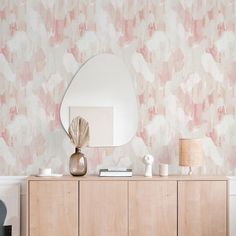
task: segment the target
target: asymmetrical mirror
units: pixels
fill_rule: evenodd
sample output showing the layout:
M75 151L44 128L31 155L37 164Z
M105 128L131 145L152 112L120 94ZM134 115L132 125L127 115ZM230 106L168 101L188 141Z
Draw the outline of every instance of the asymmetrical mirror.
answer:
M112 54L100 54L93 57L83 64L72 80L66 92L61 104L60 115L62 124L65 130L68 132L69 125L73 118L77 116L81 116L89 122L90 136L89 146L92 147L117 146L123 145L130 141L135 134L137 129L138 118L136 97L131 76L122 59Z

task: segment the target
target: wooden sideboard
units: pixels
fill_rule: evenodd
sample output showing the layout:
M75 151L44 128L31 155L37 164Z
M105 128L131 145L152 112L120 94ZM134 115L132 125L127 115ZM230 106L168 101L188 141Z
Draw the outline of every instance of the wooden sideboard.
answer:
M176 176L162 177L156 176L149 178L136 176L132 177L102 177L92 176L78 177L65 176L52 178L42 177L28 177L28 214L28 236L178 236L227 236L227 205L228 199L227 194L228 178L220 176Z

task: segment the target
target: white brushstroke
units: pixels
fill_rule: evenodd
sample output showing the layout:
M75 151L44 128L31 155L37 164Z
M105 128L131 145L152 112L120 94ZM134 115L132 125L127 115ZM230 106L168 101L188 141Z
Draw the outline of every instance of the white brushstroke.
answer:
M164 104L163 104L165 108L165 112L167 116L167 117L171 117L175 118L177 107L177 99L174 95L170 94L168 94L164 99Z
M196 1L194 0L186 0L188 1L184 0L179 0L184 9L187 9L192 7L194 2Z
M48 114L46 114L46 112L45 108L41 105L42 106L38 105L41 104L40 98L34 92L32 88L36 84L29 83L27 87L26 88L26 94L24 98L21 100L22 104L27 104L26 110L27 109L26 114L27 112L27 118L30 122L33 131L34 130L38 130L46 139L48 134L48 130L45 126L45 122L49 119Z
M142 138L138 137L134 137L131 143L132 147L133 150L136 157L142 157L147 154L149 153L149 152L146 145L145 144Z
M170 49L170 45L169 40L164 32L160 31L156 31L153 35L147 42L146 44L149 51L154 52L155 52L156 55L158 59L163 61L167 61L171 53Z
M75 60L74 56L70 53L67 53L63 55L63 63L67 72L69 72L73 74L77 73L76 72L79 68L79 63Z
M52 132L48 133L46 137L44 138L45 140L44 149L45 147L44 155L50 159L55 159L53 163L55 164L54 168L59 168L61 165L61 160L58 158L60 155L61 150L57 148L54 147L57 147L62 146L62 140L65 134L60 130L57 129ZM71 151L70 156L74 151L74 147ZM69 156L68 157L69 159Z
M92 48L98 48L99 42L99 41L95 32L89 31L87 32L86 32L84 36L79 40L77 41L76 45L79 49L80 50L85 51L89 50L88 51L92 50Z
M43 86L44 90L49 92L52 93L55 88L61 83L62 80L63 82L63 79L59 73L55 73L54 75L53 73L45 83L43 83L42 88Z
M144 58L143 58L142 54L138 53L134 53L132 57L132 64L136 72L142 74L142 75L145 80L149 82L153 82L154 80L154 75L150 70L148 67L148 65Z
M30 145L32 141L34 131L33 133L32 128L30 124L30 120L25 116L21 115L19 115L6 127L8 131L14 145L15 146L19 148L20 147Z
M180 100L179 102L177 97L170 93L171 94L166 94L166 96L164 99L164 104L163 104L165 108L165 117L173 131L177 129L178 130L179 130L182 137L186 137L190 135L189 132L188 127L188 123L190 119L190 117L186 115L181 106L180 107L181 103Z
M96 4L96 13L94 17L96 22L96 26L99 30L99 31L103 33L107 32L107 28L109 24L108 15L106 11L104 11L104 9L98 4Z
M110 0L111 3L115 9L117 8L121 8L124 4L125 0L118 0L120 1L114 0Z
M21 31L17 31L11 39L7 42L7 46L8 46L10 51L14 53L17 53L17 57L20 58L21 58L21 60L29 61L31 59L32 55L32 45L30 40L26 32Z
M211 139L207 137L203 139L202 143L204 158L211 158L215 164L221 167L224 165L224 159L220 154L218 150L216 145L215 145Z
M216 44L216 47L219 52L224 54L224 57L229 57L231 55L233 51L232 50L235 46L236 36L235 38L235 33L231 31L225 31L221 37L221 38L218 39L215 44Z
M219 82L223 82L224 78L223 74L222 74L217 65L217 63L216 63L211 55L212 54L204 53L201 58L201 62L205 71L211 74L212 78Z
M225 115L221 121L217 124L215 128L217 133L217 136L224 140L224 142L228 144L229 145L236 145L236 121L233 116L234 115Z
M56 0L49 0L51 1L45 0L41 0L41 2L47 10L48 8L51 9L52 9L52 8L55 4Z
M165 3L164 1L164 5L168 10L168 17L165 17L166 27L166 31L164 32L168 35L172 35L173 34L180 37L179 32L180 29L182 32L183 26L182 24L177 24L178 18L178 12L177 12L174 10L177 6L176 7L177 3L172 1L166 1ZM176 37L170 37L169 39L171 43L172 48L175 47L179 47L179 39L177 42ZM155 17L153 21L154 23L155 21ZM175 24L172 23L175 22ZM179 28L182 27L182 29ZM187 39L185 38L184 38L185 40Z
M5 79L11 82L14 82L16 80L16 76L12 71L9 65L9 63L8 63L3 55L4 54L0 54L0 64L1 72L4 76Z
M125 148L124 148L119 147L115 149L113 153L113 162L116 163L115 167L128 167L132 164L127 152L126 152Z
M162 115L158 115L154 117L154 118L145 128L149 137L154 138L155 138L155 141L156 145L164 146L169 144L171 140L172 135L170 125L167 121L165 117Z
M119 160L118 165L117 163L117 167L129 167L133 164L132 163L129 157L129 156L126 155L122 156Z
M101 43L102 42L106 44L106 45L110 45L111 50L117 54L120 52L120 47L118 47L118 42L121 36L122 36L122 32L121 31L117 31L114 25L110 21L110 17L108 13L98 4L96 4L96 13L95 18L97 33L96 33Z
M186 31L183 25L179 23L179 25L178 23L174 32L175 33L177 33L177 35L179 38L179 39L182 43L187 42L188 38L190 33ZM189 48L186 45L188 44L182 44L181 47L182 45L181 50L182 48L186 49L182 51L184 51ZM179 47L179 44L176 45ZM173 37L174 39L176 38L174 37Z
M100 169L111 167L114 167L115 165L114 160L113 162L113 157L111 156L107 156L103 155L102 160L100 164L98 164L97 169L97 171Z
M32 9L29 11L28 11L26 16L27 22L27 27L31 30L38 33L38 30L40 24L41 26L41 21L42 19L39 14L39 13Z
M201 81L201 77L196 73L192 73L189 77L189 78L183 81L180 86L184 93L188 93L192 92L192 89Z
M2 12L5 8L6 10L7 5L9 5L9 4L8 0L1 0L0 9Z
M2 155L4 159L7 164L12 166L16 163L16 159L10 151L9 148L3 139L3 138L0 137L0 145L1 155Z

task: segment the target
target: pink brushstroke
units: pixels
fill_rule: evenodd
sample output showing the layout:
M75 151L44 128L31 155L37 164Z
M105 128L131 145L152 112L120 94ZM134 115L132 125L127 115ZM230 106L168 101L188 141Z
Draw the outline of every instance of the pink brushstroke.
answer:
M221 60L221 54L220 54L214 44L213 46L207 49L206 52L211 54L214 59L216 62L220 62Z
M11 145L10 141L10 137L8 132L7 129L3 128L5 129L0 133L0 135L4 140L6 144L10 146Z
M12 23L9 28L10 28L10 35L13 36L17 30L17 24L16 23Z
M201 42L204 38L203 31L205 23L205 19L200 19L202 20L194 20L192 23L192 27L191 25L192 31L191 29L192 33L192 36L189 37L189 44L191 48L194 44Z
M64 28L65 24L65 20L55 20L55 22L53 24L53 35L50 39L51 44L54 45L60 43L62 40L63 42Z
M31 150L30 152L37 156L42 155L44 152L45 146L44 148L45 142L45 141L44 137L40 134L39 134L35 136L33 140L32 144L29 149Z
M26 85L29 81L33 79L33 75L32 71L31 64L30 62L24 62L23 66L21 70L20 75L19 75L23 86L27 86Z
M232 87L233 86L236 84L236 62L233 61L231 64L231 67L229 72L228 73L227 79L228 78Z
M203 111L203 105L201 104L194 104L193 109L193 122L195 126L200 126L202 122L201 116Z
M50 130L52 130L52 131L56 129L61 127L60 114L60 104L55 104L53 110L52 109L53 113L53 120L51 120L49 124Z
M4 10L0 10L0 19L1 21L5 19L6 19L6 15Z
M184 56L181 50L182 49L176 49L172 54L170 58L170 65L169 63L170 68L174 68L175 72L181 71L183 69L184 65Z
M144 104L144 94L142 94L138 96L139 102L140 105Z
M207 137L208 135L217 146L218 138L217 133L215 129L211 129L208 134Z
M0 95L0 106L1 106L6 103L6 99L5 95Z
M45 66L46 62L45 59L46 57L43 50L42 49L38 49L35 53L34 56L36 71L39 72L43 70Z
M217 29L219 37L223 36L222 35L226 30L225 24L223 23L221 23L217 25Z
M133 30L135 25L135 21L133 20L124 20L122 24L123 26L123 35L120 39L120 43L123 44L130 43L128 42L132 41L134 36L133 35Z
M228 161L229 159L229 165L232 169L236 168L236 159L235 155L236 151L236 146L232 146L230 149L229 157Z
M171 73L170 68L168 62L162 62L160 66L160 68L158 72L157 73L157 78L162 82L160 83L164 84L171 79Z
M12 63L13 57L13 56L9 49L6 45L2 46L0 49L0 53L1 53L5 56L6 60L10 63Z
M15 107L11 107L9 113L11 122L13 120L18 113L17 108L18 107L13 106Z
M220 121L224 116L226 112L225 111L225 107L224 106L220 106L219 108L218 106L217 112L218 120Z
M214 10L212 8L209 12L208 10L208 18L209 20L213 20L214 16Z

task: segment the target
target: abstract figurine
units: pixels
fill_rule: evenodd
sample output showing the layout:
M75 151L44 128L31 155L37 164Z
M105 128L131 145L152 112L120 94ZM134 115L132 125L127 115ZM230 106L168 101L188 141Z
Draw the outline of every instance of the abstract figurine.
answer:
M152 155L148 154L143 157L143 162L145 165L145 176L148 177L152 177L152 166L154 159Z

